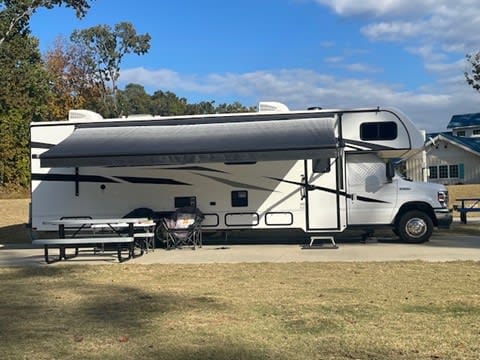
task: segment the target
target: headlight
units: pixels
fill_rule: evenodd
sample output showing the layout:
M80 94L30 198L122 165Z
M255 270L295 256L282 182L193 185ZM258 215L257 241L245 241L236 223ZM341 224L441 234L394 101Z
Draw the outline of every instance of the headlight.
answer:
M438 200L442 207L448 207L448 191L439 191L438 194Z

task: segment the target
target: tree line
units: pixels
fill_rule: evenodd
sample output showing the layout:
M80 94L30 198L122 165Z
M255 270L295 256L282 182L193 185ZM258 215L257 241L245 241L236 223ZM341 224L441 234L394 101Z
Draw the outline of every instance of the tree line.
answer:
M29 124L33 121L53 121L66 119L69 109L88 109L99 113L105 117L127 116L131 114L178 115L254 111L255 107L247 107L237 102L217 104L213 100L190 103L172 92L159 90L150 95L139 84L129 84L123 89L117 88L122 61L126 55L142 55L148 53L151 38L149 34L137 34L133 24L124 21L113 26L101 25L74 31L69 39L59 38L45 54L40 53L38 39L32 35L29 26L30 19L38 9L64 6L73 9L78 18L85 16L93 1L85 0L0 0L0 190L14 191L29 188Z

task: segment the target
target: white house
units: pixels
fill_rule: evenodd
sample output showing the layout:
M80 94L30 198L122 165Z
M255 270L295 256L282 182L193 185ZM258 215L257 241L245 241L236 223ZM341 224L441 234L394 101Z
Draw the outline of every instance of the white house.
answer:
M438 133L428 134L423 151L412 157L406 161L406 175L413 180L420 181L428 181L447 185L460 184L471 184L480 183L480 113L472 113L474 114L454 115L447 127L451 131Z

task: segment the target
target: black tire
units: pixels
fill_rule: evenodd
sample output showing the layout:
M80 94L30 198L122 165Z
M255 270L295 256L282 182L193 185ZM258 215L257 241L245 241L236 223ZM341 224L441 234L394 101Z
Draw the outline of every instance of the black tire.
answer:
M408 243L422 243L428 241L432 234L433 230L433 223L431 218L425 213L421 211L413 210L414 211L409 211L402 215L400 219L396 228L400 239Z

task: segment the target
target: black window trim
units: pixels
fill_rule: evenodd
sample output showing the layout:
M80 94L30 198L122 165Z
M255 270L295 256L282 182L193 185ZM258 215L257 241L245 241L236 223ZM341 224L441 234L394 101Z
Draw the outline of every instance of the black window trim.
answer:
M373 121L371 122L364 122L360 124L360 137L362 141L390 141L394 140L398 138L398 126L396 122L394 121ZM393 124L394 128L394 137L390 136L386 137L386 136L381 137L380 130L381 125L388 126L386 125L390 125ZM377 137L366 137L365 134L365 127L367 126L371 126L374 125L377 127L376 132Z
M241 207L248 207L249 200L248 199L249 195L247 190L235 190L231 191L231 206L236 208ZM245 198L240 198L237 196L241 193L245 193Z
M178 197L174 197L174 206L175 208L190 207L196 207L197 205L197 197L195 196L176 196ZM182 205L178 202L187 201L188 198L188 204L180 206L176 206L178 205ZM192 200L193 198L194 205L192 205Z
M240 212L236 213L226 213L224 218L225 224L226 226L235 227L254 226L258 226L260 222L260 217L258 213L256 212ZM234 224L229 224L228 221L228 217L234 216L236 215L251 215L251 216L256 218L256 223Z

